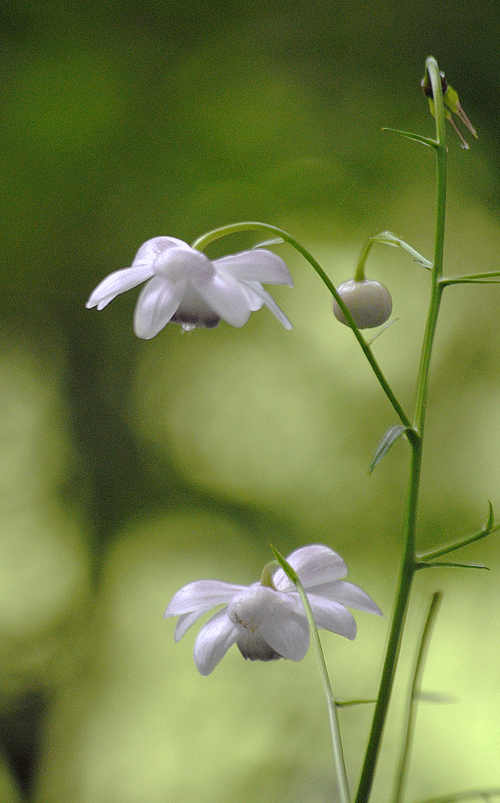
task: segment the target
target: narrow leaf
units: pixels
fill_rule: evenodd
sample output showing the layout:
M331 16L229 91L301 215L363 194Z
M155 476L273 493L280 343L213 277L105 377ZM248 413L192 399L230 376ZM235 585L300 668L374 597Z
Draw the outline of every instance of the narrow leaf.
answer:
M400 247L408 253L418 262L427 269L431 270L433 266L432 262L429 261L420 254L407 243L396 235L389 231L385 231L371 238L372 240L385 243L395 247Z
M382 438L377 448L369 469L370 475L376 467L387 453L393 444L403 435L406 430L405 426L398 424L388 429Z
M418 142L426 146L433 147L437 147L438 144L435 140L409 132L396 129L389 127L383 127L382 130L387 131L398 134L404 138L409 139L413 141Z
M253 246L252 245L252 250L262 248L266 248L270 246L283 244L285 242L282 237L277 237L264 241L260 242Z
M371 339L367 341L367 346L371 346L376 339L385 331L391 326L399 320L399 318L393 318L385 323L379 330Z
M489 499L488 501L489 509L489 513L487 521L485 524L484 529L486 532L490 532L493 530L494 524L494 512L492 503Z
M288 578L296 585L299 579L297 572L293 568L286 560L282 554L270 543L270 547L274 555L276 560L284 571Z
M482 569L489 570L489 567L481 564L465 564L450 562L444 562L435 561L431 562L419 562L416 567L417 569L434 568L438 567L459 568Z
M489 511L488 518L484 527L478 532L468 536L453 544L448 545L439 549L423 553L417 555L418 560L424 563L417 563L417 568L421 566L425 567L434 565L436 564L428 562L448 554L461 548L469 545L483 538L500 530L500 524L494 524L494 517L493 506L488 499Z
M340 708L344 707L348 707L372 703L377 703L376 699L371 700L369 699L357 699L353 700L336 700L335 703L336 707Z

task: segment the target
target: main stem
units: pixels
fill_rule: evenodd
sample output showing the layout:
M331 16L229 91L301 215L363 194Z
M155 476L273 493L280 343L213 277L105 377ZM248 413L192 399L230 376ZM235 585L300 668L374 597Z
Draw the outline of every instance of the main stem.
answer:
M426 69L430 75L436 112L436 128L437 138L435 143L437 180L435 247L431 294L417 383L417 397L415 413L415 426L408 434L411 447L411 454L404 527L404 543L395 605L379 691L366 753L355 803L367 803L371 790L395 675L413 577L417 567L415 543L422 460L423 438L429 383L430 362L442 291L439 281L443 273L443 264L446 200L446 160L447 156L445 123L440 74L435 58L428 58L426 64Z

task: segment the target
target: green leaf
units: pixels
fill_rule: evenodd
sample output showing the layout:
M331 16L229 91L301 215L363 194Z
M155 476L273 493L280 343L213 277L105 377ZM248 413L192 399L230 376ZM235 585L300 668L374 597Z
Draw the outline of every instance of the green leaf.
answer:
M389 127L383 127L382 130L387 131L398 134L404 138L414 141L429 147L437 147L438 144L435 140L409 132L396 129Z
M443 286L448 286L462 284L494 284L500 282L500 271L491 272L480 274L475 274L452 277L443 277L439 280L439 284Z
M367 345L370 346L376 341L379 336L391 326L395 323L399 321L399 318L393 318L382 325L377 333L369 340L367 340Z
M419 562L416 567L418 569L446 567L451 568L461 568L480 569L489 570L489 567L481 564L465 564L450 562L444 562L435 561L431 562Z
M380 462L395 442L397 440L404 434L407 428L403 425L399 424L388 429L382 438L377 448L369 469L369 473L371 474L375 468Z
M432 262L429 261L420 254L407 243L396 235L389 231L384 231L370 239L374 241L381 242L394 247L400 247L409 253L414 259L416 261L424 267L431 270L433 266Z
M500 524L494 524L494 513L492 503L488 500L489 511L487 520L483 528L478 532L468 536L453 544L448 545L439 549L426 552L417 555L418 560L422 562L417 564L417 568L422 565L423 568L437 564L429 562L436 558L441 557L477 541L500 530Z
M356 699L354 700L336 700L335 703L336 707L340 708L345 707L349 707L358 705L362 705L372 703L372 704L377 702L376 699Z
M252 250L263 248L267 248L270 246L283 244L285 242L283 238L278 237L257 243L256 245L252 246Z
M488 499L489 511L488 518L486 523L485 524L484 529L486 532L490 532L493 530L494 524L494 512L492 502Z
M274 555L276 560L284 571L288 578L295 584L299 580L297 572L293 568L286 560L282 554L271 544L270 545L271 549Z

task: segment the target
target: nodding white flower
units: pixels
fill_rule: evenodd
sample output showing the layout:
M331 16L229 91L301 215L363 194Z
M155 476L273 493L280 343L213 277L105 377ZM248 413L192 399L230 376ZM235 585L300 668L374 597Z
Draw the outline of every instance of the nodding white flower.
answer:
M170 322L180 324L187 332L197 327L212 328L218 326L222 318L236 327L243 327L252 312L266 305L287 329L292 329L292 325L267 291L262 287L262 283L293 285L293 280L284 261L271 251L264 249L249 250L212 260L200 251L173 237L156 237L145 242L139 249L130 267L111 273L92 292L86 304L87 308L97 307L100 311L118 295L146 281L137 301L134 317L134 330L137 336L144 339L151 339Z
M194 647L194 660L200 675L210 674L234 642L245 659L268 661L283 658L298 661L303 659L309 647L309 627L304 607L296 588L281 568L276 568L274 562L264 569L262 580L249 586L236 585L214 580L202 580L188 584L177 592L166 609L165 618L179 616L174 636L176 643L200 617L215 606L224 605L202 628L196 639ZM346 606L381 615L381 611L371 598L357 586L342 580L347 574L347 565L337 553L324 545L310 545L296 550L288 556L287 561L296 571L306 591L317 627L339 634L351 640L355 638L357 629L354 618Z

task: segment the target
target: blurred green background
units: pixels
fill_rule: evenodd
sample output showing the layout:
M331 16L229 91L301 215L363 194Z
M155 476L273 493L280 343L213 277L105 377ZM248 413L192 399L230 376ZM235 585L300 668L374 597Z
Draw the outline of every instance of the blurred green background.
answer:
M425 59L432 52L452 83L481 137L466 154L451 130L446 271L496 271L499 251L500 3L450 2L203 2L26 0L1 4L2 299L0 381L0 799L6 803L136 803L244 801L319 803L333 799L326 713L312 654L301 663L251 664L234 647L209 679L198 676L191 657L194 629L175 647L172 622L161 619L170 597L183 584L206 576L243 584L255 581L269 558L269 540L286 554L299 545L322 541L340 552L350 566L349 578L370 593L390 617L398 566L408 450L400 441L371 477L366 472L379 437L395 420L349 331L334 320L328 295L313 271L285 246L278 247L294 275L295 289L278 288L272 293L295 326L290 334L264 308L243 328L185 333L171 325L151 342L138 341L131 332L135 292L122 296L102 313L84 310L85 299L105 274L129 264L141 242L168 234L189 241L213 227L243 219L263 220L289 230L310 249L337 283L351 277L365 236L389 228L430 258L433 252L434 168L431 152L380 130L385 125L432 134L433 124L419 86ZM461 552L461 559L488 563L491 572L431 572L417 576L399 677L373 799L385 802L392 787L406 686L419 630L432 589L443 588L444 598L427 665L424 688L447 696L447 704L421 704L407 800L464 788L500 784L500 648L497 537ZM500 509L500 290L487 286L448 290L436 345L419 531L422 548L477 529L486 518L488 497ZM397 321L375 345L376 354L405 406L411 406L427 300L428 276L402 252L379 246L369 259L368 274L391 287ZM359 635L353 644L328 633L323 639L335 693L343 698L375 695L389 622L357 613ZM351 783L358 778L371 715L370 706L341 711ZM253 245L250 234L222 242L213 255Z

